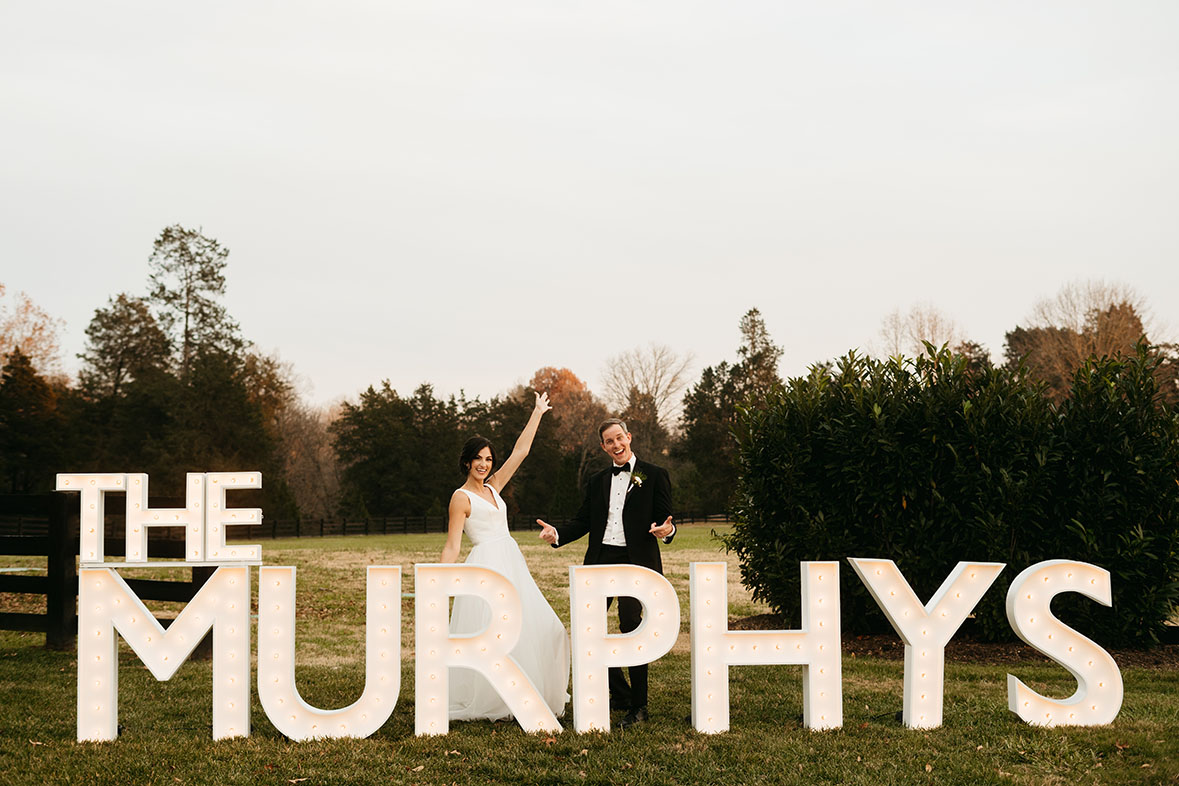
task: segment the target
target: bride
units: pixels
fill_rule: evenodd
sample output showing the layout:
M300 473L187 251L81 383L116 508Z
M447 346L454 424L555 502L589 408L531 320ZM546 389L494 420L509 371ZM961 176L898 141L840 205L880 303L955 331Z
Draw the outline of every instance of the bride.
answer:
M448 536L440 558L443 563L457 562L464 530L474 545L465 562L493 569L507 577L518 590L523 614L523 625L519 641L511 653L556 717L561 717L569 697L567 691L570 667L570 646L567 631L538 588L514 539L509 534L505 504L500 493L528 454L543 414L551 409L546 394L537 394L534 410L507 460L494 473L495 455L491 442L480 436L470 438L464 446L458 463L467 480L450 499ZM509 708L484 677L469 668L450 668L449 720L501 719L511 716ZM490 623L490 608L483 599L461 594L455 598L450 623L450 634L476 634Z

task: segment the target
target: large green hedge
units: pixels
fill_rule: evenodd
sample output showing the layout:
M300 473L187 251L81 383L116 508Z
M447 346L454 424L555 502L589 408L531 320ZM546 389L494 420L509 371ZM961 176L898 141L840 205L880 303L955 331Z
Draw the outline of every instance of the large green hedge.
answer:
M1091 361L1076 373L1070 397L1056 408L1020 370L974 365L944 349L913 359L878 361L850 353L830 369L815 369L810 376L791 380L758 408L744 411L738 428L740 473L735 526L725 544L739 555L744 583L794 625L799 617L799 561L841 560L844 630L889 630L886 620L844 559L851 556L894 559L921 599L929 599L959 560L997 561L1008 565L976 609L977 631L991 640L1011 637L1004 610L1007 585L1022 569L1043 559L1064 558L1094 563L1111 571L1114 604L1111 610L1074 594L1059 597L1053 611L1080 631L1106 645L1154 643L1179 594L1179 414L1161 403L1152 369L1157 362L1143 345L1135 356Z

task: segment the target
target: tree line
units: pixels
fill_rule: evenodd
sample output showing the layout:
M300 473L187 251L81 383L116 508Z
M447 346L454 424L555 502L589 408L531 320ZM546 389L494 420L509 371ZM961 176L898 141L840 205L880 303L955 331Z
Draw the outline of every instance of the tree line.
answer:
M76 384L56 371L57 341L51 331L30 332L29 322L46 324L49 320L31 305L5 312L9 321L0 320L0 343L6 349L0 379L0 488L12 494L52 490L57 472L126 470L151 473L153 495L177 496L182 493L185 471L254 468L269 474L265 490L256 496L272 515L294 515L298 507L284 478L280 413L294 401L289 376L273 358L257 353L223 305L228 249L196 230L170 225L155 240L148 261L147 285L143 294L118 293L97 309L86 330L86 344Z
M751 309L740 319L735 354L691 376L692 356L655 344L622 352L609 359L600 395L569 369L553 366L536 370L527 383L487 399L437 395L430 383L399 393L386 381L371 386L356 398L328 408L311 407L300 398L294 368L253 346L224 306L228 249L201 231L176 225L165 228L153 242L142 293L118 292L93 312L76 382L63 374L56 334L62 325L20 292L10 299L0 283L0 488L14 494L49 490L58 471L104 471L114 467L151 473L153 494L178 495L186 471L252 468L267 473L258 501L272 518L442 514L451 490L462 481L456 462L461 443L472 434L487 436L505 458L531 409L532 391L546 391L554 405L507 497L512 511L563 516L576 510L585 480L608 461L597 445L596 425L609 416L623 417L634 435L636 452L666 466L673 475L678 509L711 514L730 510L736 485L741 413L760 406L785 383L777 371L784 349L774 342L758 309ZM1001 366L1021 366L1058 399L1067 397L1070 374L1086 357L1129 353L1145 333L1142 302L1126 289L1095 287L1067 290L1007 334ZM921 341L948 345L976 368L994 367L988 352L927 306L888 316L882 329L887 353L922 352ZM1150 344L1163 401L1179 400L1179 357L1175 345ZM833 363L817 362L809 373L833 373Z

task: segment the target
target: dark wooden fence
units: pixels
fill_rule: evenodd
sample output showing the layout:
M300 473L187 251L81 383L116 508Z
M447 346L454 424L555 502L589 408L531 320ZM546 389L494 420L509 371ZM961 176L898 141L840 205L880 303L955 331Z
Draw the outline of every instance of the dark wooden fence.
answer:
M0 496L0 515L16 517L16 534L0 536L0 555L44 556L48 559L46 576L0 575L0 593L46 595L46 612L42 614L11 612L0 613L0 629L46 632L46 647L54 649L72 649L76 632L76 608L77 580L75 562L78 546L75 527L71 533L68 500L65 494L48 495L16 495ZM30 528L39 534L25 535L24 520L36 525Z
M47 611L43 614L17 612L0 612L0 630L45 631L47 648L69 650L74 648L77 628L76 605L77 590L78 516L76 495L55 493L36 495L0 495L0 523L7 534L0 535L0 556L43 556L47 558L46 576L0 574L0 593L45 595ZM140 599L188 603L213 572L214 567L193 567L191 580L186 582L145 579L126 579L127 584ZM184 540L149 536L149 553L155 557L184 559ZM107 534L103 548L108 557L125 556L125 540L120 529L118 537ZM211 638L209 634L194 651L193 658L211 657ZM165 628L172 622L172 618L157 618Z
M447 517L418 515L379 517L353 520L325 519L264 519L261 525L249 527L235 527L230 530L230 539L246 541L260 539L396 534L422 534L447 532ZM509 529L515 531L540 531L536 522L538 518L554 525L567 524L570 517L522 513L509 516ZM710 515L689 513L675 516L676 525L700 523L725 523L727 514Z

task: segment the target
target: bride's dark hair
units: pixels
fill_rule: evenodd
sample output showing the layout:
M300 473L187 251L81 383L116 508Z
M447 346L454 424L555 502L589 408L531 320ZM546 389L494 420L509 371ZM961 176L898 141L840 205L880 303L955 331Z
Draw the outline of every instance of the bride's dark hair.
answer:
M496 461L495 449L489 440L481 436L474 436L467 440L462 449L458 465L460 473L465 476L469 474L471 464L483 448L486 447L490 449L491 453L492 466L494 468Z

